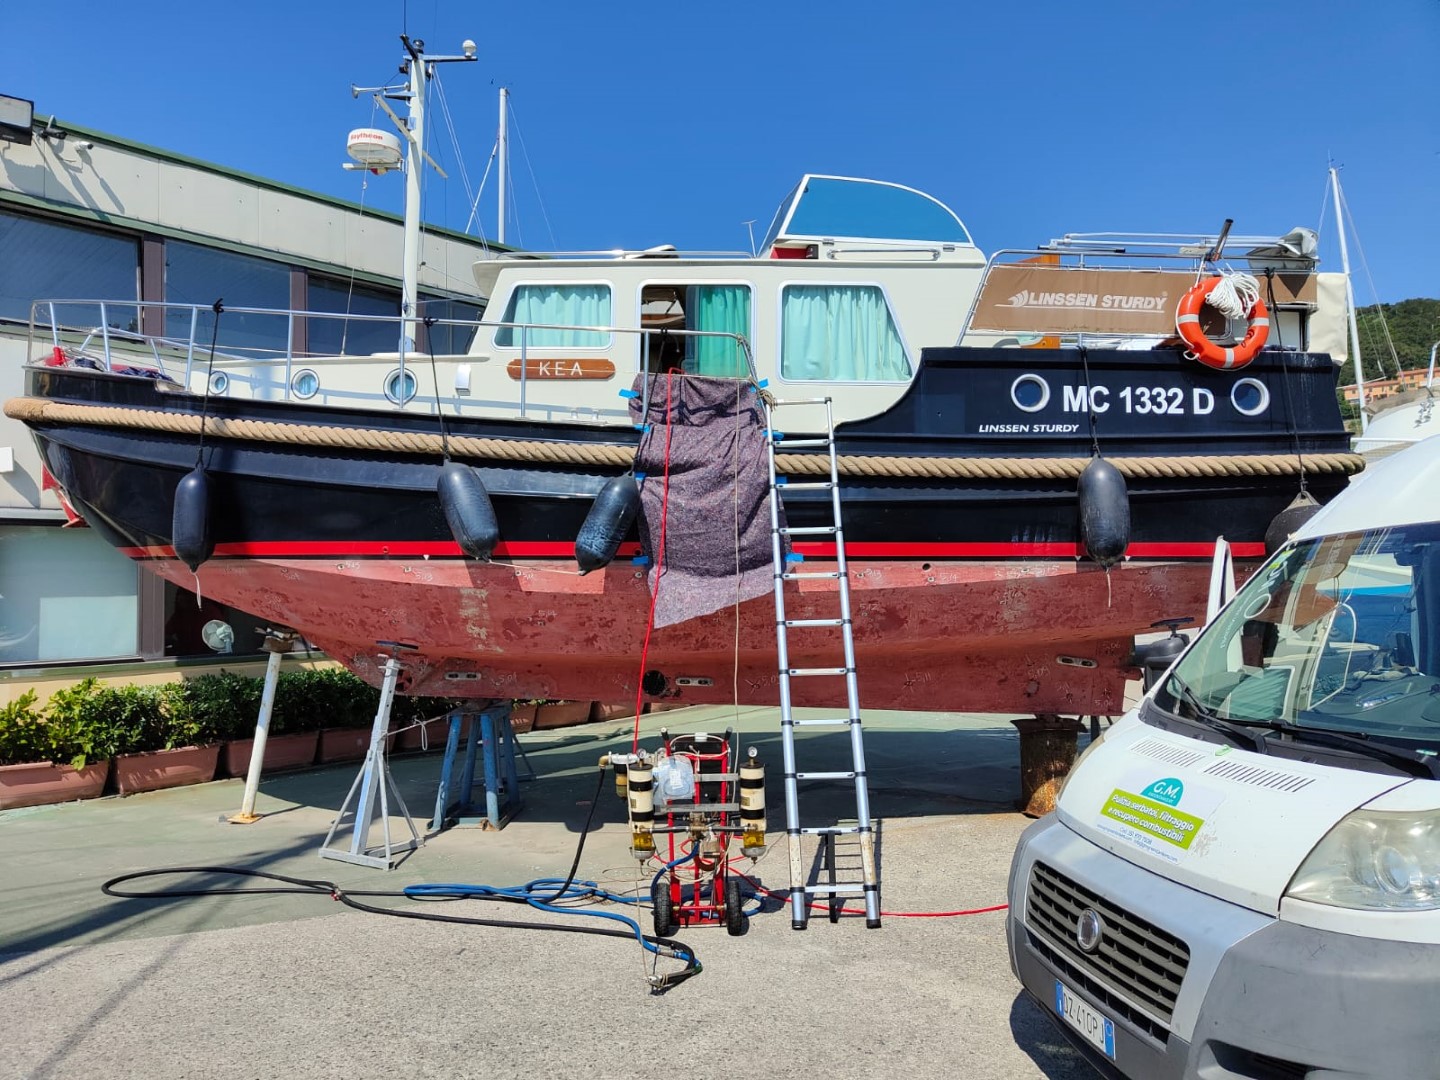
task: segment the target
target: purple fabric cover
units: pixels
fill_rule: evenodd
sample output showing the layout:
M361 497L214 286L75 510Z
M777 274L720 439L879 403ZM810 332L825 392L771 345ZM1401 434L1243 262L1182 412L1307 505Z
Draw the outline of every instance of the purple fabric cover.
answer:
M751 384L734 380L679 375L649 375L648 433L643 435L636 455L636 472L644 474L639 525L643 549L650 557L649 584L653 595L657 587L657 571L662 572L654 624L656 629L705 615L773 591L773 571L764 411ZM666 472L667 438L669 486L663 569L657 563ZM642 398L631 398L631 413L637 423L641 422ZM633 389L643 394L644 386L638 378Z

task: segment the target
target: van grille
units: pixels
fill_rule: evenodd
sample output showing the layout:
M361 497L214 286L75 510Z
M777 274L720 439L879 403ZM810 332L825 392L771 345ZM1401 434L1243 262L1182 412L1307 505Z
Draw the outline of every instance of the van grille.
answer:
M1163 1042L1189 961L1189 949L1183 941L1132 914L1039 861L1030 874L1026 920L1032 943L1058 968L1118 1014ZM1101 941L1093 954L1081 950L1076 938L1077 919L1086 907L1096 910L1103 922Z

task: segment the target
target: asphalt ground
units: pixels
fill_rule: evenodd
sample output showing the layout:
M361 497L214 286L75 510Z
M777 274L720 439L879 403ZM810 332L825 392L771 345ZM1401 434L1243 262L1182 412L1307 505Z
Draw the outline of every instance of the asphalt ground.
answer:
M384 917L348 908L326 894L214 896L154 901L109 898L99 888L111 876L158 867L235 866L336 883L345 890L396 890L413 883L458 882L509 886L567 873L594 804L577 875L618 893L647 894L650 875L630 856L625 811L608 775L595 802L601 753L630 748L632 720L526 735L519 740L536 777L521 784L524 808L502 831L459 826L439 833L390 872L321 859L317 851L357 772L354 765L275 776L262 782L255 825L223 824L240 806L241 780L0 814L0 999L7 1030L0 1042L0 1077L305 1078L408 1077L732 1077L1087 1078L1095 1075L1067 1047L1043 1009L1022 996L1008 966L1002 913L919 917L1003 904L1010 854L1028 819L1018 812L1018 739L1005 717L866 712L865 730L885 916L878 930L854 915L833 923L818 911L799 933L779 900L758 900L743 937L706 925L674 934L699 954L702 973L656 994L645 979L657 966L632 939ZM768 765L767 794L772 846L757 862L737 858L732 864L771 891L789 886L776 710L703 707L642 717L642 745L654 748L662 723L675 733L735 727ZM372 901L412 912L625 930L621 923L479 901L421 902L401 898ZM391 758L392 773L422 832L433 810L441 758L431 754ZM848 759L848 735L801 728L799 764L812 769L841 768ZM848 784L806 788L803 823L827 823L855 812ZM190 873L133 887L234 885L219 874Z

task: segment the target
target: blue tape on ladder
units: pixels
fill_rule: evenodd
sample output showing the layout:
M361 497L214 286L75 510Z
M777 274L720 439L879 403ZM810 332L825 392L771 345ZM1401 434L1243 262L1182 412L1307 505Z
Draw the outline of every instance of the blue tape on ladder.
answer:
M637 482L644 481L647 477L647 473L637 471L632 474Z
M803 562L805 558L803 554L791 551L786 554L786 562L793 563Z
M638 430L643 433L649 433L652 429L652 425L644 423L638 423L633 425Z
M758 382L759 383L754 385L753 389L765 389L768 385L768 379L763 379Z
M646 555L640 555L632 558L632 565L642 566L646 566L650 564L650 557Z
M781 476L776 478L775 482L777 486L783 486L789 483L788 477Z
M635 398L640 396L639 392L632 389L622 389L617 393L623 398Z
M782 441L785 437L784 433L773 429L766 430L766 435L776 442Z

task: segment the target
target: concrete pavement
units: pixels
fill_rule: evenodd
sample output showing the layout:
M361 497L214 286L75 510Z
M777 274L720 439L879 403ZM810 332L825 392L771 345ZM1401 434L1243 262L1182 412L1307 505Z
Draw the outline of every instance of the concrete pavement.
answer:
M358 913L322 896L257 895L150 901L108 899L98 886L113 875L152 867L233 865L337 882L347 890L396 889L415 882L461 881L506 885L566 874L597 787L599 754L630 747L631 721L521 736L537 778L522 785L525 810L501 832L459 828L440 833L390 873L319 859L317 850L356 773L353 765L265 779L257 825L221 824L240 805L241 781L0 814L0 994L9 1028L0 1048L2 1076L308 1077L725 1077L1090 1078L1041 1010L1022 998L1008 968L1001 913L948 917L887 917L877 931L853 917L832 925L818 913L800 933L775 902L753 917L743 938L706 926L676 933L701 956L703 973L659 996L648 992L646 956L633 941L533 930L449 925ZM1028 820L1018 813L1018 743L1005 717L866 712L866 738L885 910L918 915L1003 904L1010 852ZM766 762L772 849L755 865L735 863L773 890L788 887L775 709L699 707L642 718L642 744L654 748L662 722L675 732L737 728ZM643 890L649 879L629 856L624 807L606 776L578 873L617 892ZM393 771L418 825L429 819L440 762L433 754L392 759ZM398 907L490 918L620 926L472 900L435 905L398 900ZM849 757L844 734L805 734L804 765L837 768ZM853 814L848 788L839 785L807 795L806 818ZM193 873L186 885L218 879Z

